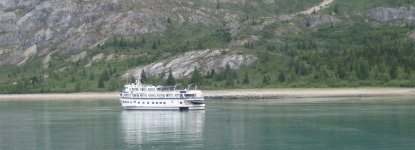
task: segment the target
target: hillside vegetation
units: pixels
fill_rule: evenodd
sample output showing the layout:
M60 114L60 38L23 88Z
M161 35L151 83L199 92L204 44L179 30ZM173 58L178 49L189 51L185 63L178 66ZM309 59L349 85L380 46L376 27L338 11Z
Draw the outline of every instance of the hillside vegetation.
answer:
M242 55L253 55L258 58L252 65L242 66L238 69L231 69L232 63L220 69L198 68L188 78L168 75L152 74L145 70L140 74L147 84L184 84L197 83L200 89L256 88L316 88L341 87L415 87L415 77L415 2L411 0L335 0L326 8L307 15L296 13L319 4L323 0L287 0L239 1L225 0L218 3L207 1L196 1L192 3L185 1L163 1L171 6L193 10L200 10L211 17L205 22L202 18L192 17L180 19L179 15L167 16L162 20L155 18L154 22L163 26L163 30L158 30L141 34L112 34L104 35L96 33L99 40L85 48L65 53L69 48L60 46L66 40L60 40L45 46L37 46L38 53L27 58L26 63L4 65L0 67L0 93L89 92L120 91L124 84L133 80L132 76L124 77L129 70L156 62L170 60L187 52L211 49L225 49L236 50ZM165 13L166 10L157 8L157 4L146 1L141 5L137 4L114 13L139 12L145 8ZM5 10L1 12L16 12L20 10ZM51 52L41 54L42 49L46 49ZM95 2L82 3L76 5L87 5ZM6 37L4 31L0 37Z

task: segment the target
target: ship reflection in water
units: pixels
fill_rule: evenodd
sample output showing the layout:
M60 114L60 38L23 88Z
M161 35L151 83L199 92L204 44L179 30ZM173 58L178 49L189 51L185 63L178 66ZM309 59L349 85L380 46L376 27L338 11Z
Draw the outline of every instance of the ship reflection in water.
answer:
M189 148L201 147L203 145L202 141L205 116L205 111L191 111L187 112L173 111L132 111L124 110L121 114L122 129L126 144L130 147L145 148L150 148L157 145L169 145L173 147L182 146Z

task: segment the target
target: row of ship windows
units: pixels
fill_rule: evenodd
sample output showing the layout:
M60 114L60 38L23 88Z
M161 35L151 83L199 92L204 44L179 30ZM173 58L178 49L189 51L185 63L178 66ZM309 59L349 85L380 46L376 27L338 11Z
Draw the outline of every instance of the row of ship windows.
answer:
M195 97L195 95L191 94L174 94L176 95L170 94L124 94L125 97L132 97L149 98L188 98Z
M134 101L122 101L122 103L134 103L141 104L139 103L144 104L150 104L150 102L146 102ZM166 102L151 102L151 104L166 104ZM179 103L182 104L182 102Z
M174 91L172 89L166 88L131 88L132 91Z

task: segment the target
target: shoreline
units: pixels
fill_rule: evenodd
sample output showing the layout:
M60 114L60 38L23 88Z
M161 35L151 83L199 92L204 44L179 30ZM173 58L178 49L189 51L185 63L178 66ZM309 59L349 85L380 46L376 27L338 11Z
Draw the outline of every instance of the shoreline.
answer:
M224 90L202 90L205 96L205 99L275 99L298 98L327 98L334 97L332 98L341 97L386 97L409 96L415 96L415 88L361 88L363 89L357 88L359 89L246 89ZM117 99L117 93L112 92L110 93L50 93L28 94L0 94L0 101L17 100L94 100Z
M353 97L387 97L410 96L415 96L415 88L378 88L365 88L359 89L360 88L356 89L280 89L282 90L274 89L265 89L257 90L253 89L241 90L235 90L211 91L204 91L206 99L277 99L300 98L322 98Z

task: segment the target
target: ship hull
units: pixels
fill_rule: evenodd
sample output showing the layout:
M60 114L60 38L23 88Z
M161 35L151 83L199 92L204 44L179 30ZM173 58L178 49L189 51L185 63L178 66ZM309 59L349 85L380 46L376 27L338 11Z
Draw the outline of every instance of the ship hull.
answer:
M200 101L200 99L151 99L145 98L147 99L137 98L119 98L122 105L124 109L129 110L204 110L205 108L205 104L203 103L195 103L195 101Z
M176 111L183 110L204 110L205 108L205 106L197 106L181 107L173 107L175 106L169 107L159 107L143 106L124 106L124 109L127 110L178 110Z

